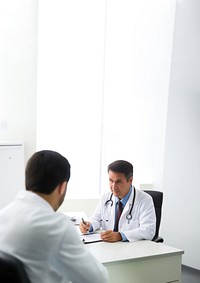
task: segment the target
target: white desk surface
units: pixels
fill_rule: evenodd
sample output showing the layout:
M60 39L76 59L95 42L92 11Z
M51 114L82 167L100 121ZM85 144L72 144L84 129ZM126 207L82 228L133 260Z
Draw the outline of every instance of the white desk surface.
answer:
M177 255L182 255L184 251L173 247L167 246L161 243L156 243L152 241L142 240L144 241L139 241L131 243L127 242L119 242L113 243L99 242L90 244L86 244L86 248L89 249L92 254L96 257L103 263L107 263L112 262L128 260L136 261L140 260L153 258L158 257Z

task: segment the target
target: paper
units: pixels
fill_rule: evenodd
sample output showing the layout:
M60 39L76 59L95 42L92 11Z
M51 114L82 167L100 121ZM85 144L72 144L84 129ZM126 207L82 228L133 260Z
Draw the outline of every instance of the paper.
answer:
M89 233L87 234L83 234L81 235L81 239L83 242L83 243L87 244L97 242L103 241L102 240L100 236L100 233Z

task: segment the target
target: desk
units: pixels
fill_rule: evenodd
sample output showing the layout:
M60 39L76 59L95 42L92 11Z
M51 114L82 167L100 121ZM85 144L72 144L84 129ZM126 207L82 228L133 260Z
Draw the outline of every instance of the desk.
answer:
M171 283L180 282L182 257L183 251L175 248L164 245L163 244L145 240L132 243L126 242L108 243L102 242L87 244L86 247L96 258L106 266L110 275L110 279L109 283Z

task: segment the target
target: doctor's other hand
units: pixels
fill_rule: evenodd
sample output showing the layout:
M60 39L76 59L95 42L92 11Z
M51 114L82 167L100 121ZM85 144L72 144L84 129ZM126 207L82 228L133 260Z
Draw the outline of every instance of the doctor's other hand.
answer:
M90 223L89 222L85 222L85 220L83 224L83 222L80 222L79 228L80 228L81 233L85 234L88 233L88 232L90 228Z
M122 239L122 237L120 233L119 232L115 232L111 230L108 230L104 232L101 232L101 238L103 241L110 242L114 242L121 241Z

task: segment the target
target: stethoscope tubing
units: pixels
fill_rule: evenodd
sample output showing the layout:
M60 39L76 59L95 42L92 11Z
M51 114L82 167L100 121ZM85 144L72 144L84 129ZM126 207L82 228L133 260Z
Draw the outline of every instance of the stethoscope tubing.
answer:
M129 223L132 218L132 211L134 206L136 194L136 190L134 186L133 185L134 192L133 199L129 213L126 215L126 219L127 219ZM112 196L113 198L113 193L111 193L110 198L105 202L105 206L107 206L110 202L111 204L111 208L113 205L113 201ZM107 219L106 221L108 221Z

